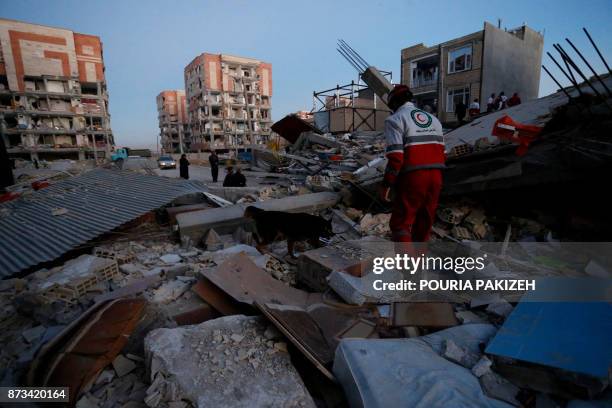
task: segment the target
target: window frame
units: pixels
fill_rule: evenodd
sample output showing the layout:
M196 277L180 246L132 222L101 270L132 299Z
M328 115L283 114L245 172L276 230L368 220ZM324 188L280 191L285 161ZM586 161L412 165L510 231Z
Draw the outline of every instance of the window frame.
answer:
M459 94L458 91L463 91L463 103L469 106L470 95L471 93L470 86L463 86L465 87L447 88L446 93L446 105L445 109L446 113L455 113L455 102L454 104L455 93ZM449 104L449 96L450 100L451 104ZM452 92L452 97L451 95Z
M458 73L468 71L472 69L473 46L472 42L452 49L449 49L447 53L447 73L450 74ZM457 57L451 59L451 53L459 51L463 49L469 49L469 53L463 55L467 55L466 60L465 68L460 70L455 69L457 68L453 64L453 68L451 71L451 63L455 61Z

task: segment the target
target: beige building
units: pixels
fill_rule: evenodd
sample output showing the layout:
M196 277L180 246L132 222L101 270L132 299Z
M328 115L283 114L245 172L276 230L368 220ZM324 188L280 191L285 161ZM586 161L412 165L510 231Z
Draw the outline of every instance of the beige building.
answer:
M189 125L191 132L191 150L195 151L213 148L229 148L246 147L250 145L266 143L269 139L271 122L272 72L271 64L254 59L220 54L212 54L204 53L197 57L184 70Z
M525 100L538 97L540 73L543 47L543 35L525 26L506 31L485 22L483 30L436 45L428 47L421 43L401 50L401 83L410 87L415 97L415 103L422 108L429 106L438 116L443 123L456 122L455 104L461 101L469 106L474 99L478 97L482 112L486 110L486 101L490 94L504 92L509 98L515 91Z
M51 160L60 158L79 159L108 157L114 143L108 110L108 97L105 80L102 43L99 37L76 33L69 30L38 25L4 19L0 19L0 111L6 123L5 143L10 156L28 159Z
M159 93L156 98L158 114L158 119L160 131L160 141L163 153L183 153L189 151L190 134L187 115L185 90L166 90Z

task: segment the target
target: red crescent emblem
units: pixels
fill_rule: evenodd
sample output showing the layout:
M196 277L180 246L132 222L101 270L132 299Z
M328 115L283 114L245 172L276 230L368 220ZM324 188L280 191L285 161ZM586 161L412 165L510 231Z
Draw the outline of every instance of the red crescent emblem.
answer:
M420 122L424 122L425 120L424 115L421 113L417 113L417 120Z

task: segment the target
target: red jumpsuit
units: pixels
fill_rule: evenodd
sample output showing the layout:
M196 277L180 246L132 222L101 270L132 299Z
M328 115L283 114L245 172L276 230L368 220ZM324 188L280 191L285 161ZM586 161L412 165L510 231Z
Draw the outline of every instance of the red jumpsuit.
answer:
M386 155L388 162L384 178L384 185L395 188L395 196L390 224L393 240L397 242L427 242L434 219L442 183L441 169L445 167L444 143L441 123L434 116L415 107L409 102L403 105L392 115L387 118L385 122Z

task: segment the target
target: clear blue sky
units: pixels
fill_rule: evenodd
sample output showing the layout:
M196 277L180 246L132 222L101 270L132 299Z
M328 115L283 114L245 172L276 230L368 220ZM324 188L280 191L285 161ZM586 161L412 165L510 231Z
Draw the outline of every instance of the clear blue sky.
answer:
M601 69L580 27L587 27L608 59L612 63L612 38L610 34L612 1L606 0L569 1L563 0L448 1L278 0L149 0L145 1L129 0L0 0L0 17L66 28L74 31L101 36L103 43L113 129L118 145L135 146L154 146L158 132L155 97L163 89L184 88L183 67L201 52L225 53L257 58L273 63L273 120L279 119L288 113L312 107L312 91L330 88L356 78L355 72L335 50L336 39L345 38L372 65L393 71L394 79L399 82L400 50L415 43L435 44L482 29L484 20L494 23L501 17L503 26L513 28L525 23L534 29L545 32L545 51L568 36ZM556 87L543 73L539 95L549 94Z

